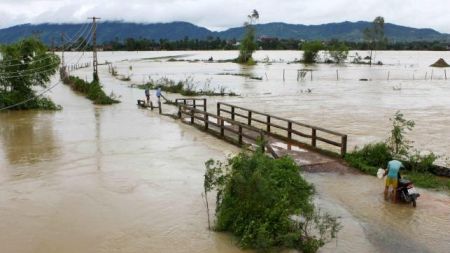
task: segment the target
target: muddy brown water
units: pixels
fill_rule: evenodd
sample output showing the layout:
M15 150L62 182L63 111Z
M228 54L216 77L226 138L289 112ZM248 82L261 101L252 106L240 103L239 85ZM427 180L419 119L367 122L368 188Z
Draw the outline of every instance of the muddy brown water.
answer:
M57 86L49 95L65 109L59 112L12 112L0 114L0 252L240 252L229 235L208 232L204 205L201 197L204 163L209 158L221 159L240 150L195 129L150 111L136 109L135 100L144 96L142 90L128 88L129 82L122 82L109 76L106 66L100 66L100 76L106 90L121 95L122 104L106 107L94 106L87 99L73 93L67 86ZM100 60L114 61L122 73L132 72L133 82L142 82L147 74L181 79L192 74L200 83L209 78L211 85L224 85L240 93L242 97L209 99L210 111L215 111L214 102L224 100L267 112L319 124L350 134L350 142L354 145L382 138L386 131L387 119L397 109L406 110L408 117L418 121L417 131L410 135L417 143L431 150L446 154L448 150L449 103L450 85L443 80L432 82L402 82L402 90L396 94L392 89L393 82L363 83L354 81L338 82L327 80L297 83L294 71L298 66L277 63L242 69L234 64L213 64L141 60L143 58L167 54L167 52L121 53L100 53ZM320 252L450 252L450 199L448 195L419 189L421 195L416 209L403 205L394 205L384 202L381 193L384 184L375 178L362 175L323 173L305 173L305 177L315 185L318 193L316 202L322 209L340 217L344 227L337 239L327 244ZM255 75L268 73L269 80L257 81L239 77L214 75L225 71L248 71ZM189 58L226 58L235 52L179 52ZM394 64L388 68L402 69L397 60L408 66L416 61L416 55L386 55ZM293 52L258 52L258 57L292 59ZM280 77L272 78L284 68L290 69L288 81L280 85ZM90 78L89 69L73 72L83 78ZM363 68L357 71L341 69L354 75L373 71ZM411 68L421 71L427 67L420 65ZM309 94L301 93L308 88L314 90ZM175 112L174 108L164 108L169 112ZM431 59L436 55L424 55Z

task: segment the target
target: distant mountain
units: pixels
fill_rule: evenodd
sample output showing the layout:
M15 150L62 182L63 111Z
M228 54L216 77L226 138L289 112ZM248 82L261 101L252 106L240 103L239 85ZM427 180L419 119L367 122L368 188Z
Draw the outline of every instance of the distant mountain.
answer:
M232 28L221 32L216 32L185 22L178 22L146 24L119 22L103 22L98 24L98 42L100 43L108 41L119 40L121 41L128 38L143 38L157 40L161 39L176 40L180 40L188 37L192 39L205 39L209 37L219 37L223 39L238 39L242 38L244 31L243 27ZM256 25L257 33L258 36L264 36L288 39L301 39L310 40L314 39L323 40L327 40L336 39L348 41L359 41L363 40L362 31L371 25L371 22L352 22L332 23L320 25L300 25L281 23L274 23L260 24ZM62 31L69 37L75 37L80 30L87 32L88 24L27 24L10 27L11 28L0 29L0 43L10 43L37 33L43 41L49 44L54 40L56 45L59 43ZM450 41L450 35L438 32L432 29L419 29L387 23L384 30L389 41Z

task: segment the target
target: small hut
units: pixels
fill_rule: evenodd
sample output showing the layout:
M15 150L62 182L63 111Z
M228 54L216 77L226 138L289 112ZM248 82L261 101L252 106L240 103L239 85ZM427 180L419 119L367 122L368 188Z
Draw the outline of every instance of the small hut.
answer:
M436 67L441 68L450 67L450 66L444 59L440 58L440 59L435 62L435 63L430 66L432 67Z

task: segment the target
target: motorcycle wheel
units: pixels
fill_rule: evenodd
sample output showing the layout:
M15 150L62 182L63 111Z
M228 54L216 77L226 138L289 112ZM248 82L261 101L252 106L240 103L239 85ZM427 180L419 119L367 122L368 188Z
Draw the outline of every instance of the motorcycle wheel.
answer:
M416 206L416 201L413 197L412 202L412 204L415 209Z

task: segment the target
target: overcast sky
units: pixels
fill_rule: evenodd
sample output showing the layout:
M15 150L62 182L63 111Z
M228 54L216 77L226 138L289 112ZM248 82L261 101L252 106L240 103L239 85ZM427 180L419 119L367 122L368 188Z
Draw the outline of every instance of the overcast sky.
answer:
M0 0L0 28L26 23L38 23L85 22L87 17L95 15L105 20L118 20L148 23L178 21L185 21L214 30L223 30L231 27L240 26L252 9L257 9L260 14L260 23L277 22L284 22L296 24L320 24L333 22L366 20L371 21L377 16L385 17L386 22L419 28L432 28L442 32L450 33L450 0L445 0Z

